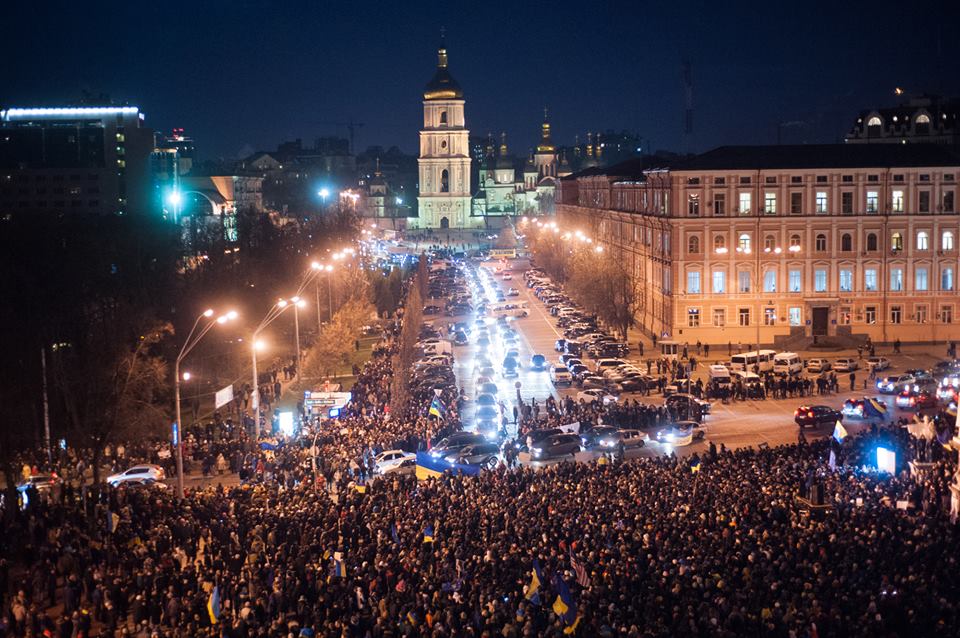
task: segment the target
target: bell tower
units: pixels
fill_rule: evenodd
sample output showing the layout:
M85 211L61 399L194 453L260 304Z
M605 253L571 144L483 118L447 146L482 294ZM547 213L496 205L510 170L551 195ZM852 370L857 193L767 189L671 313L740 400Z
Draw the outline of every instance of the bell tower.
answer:
M447 48L442 42L438 52L438 64L434 75L423 91L423 127L420 132L418 218L411 220L411 226L418 228L471 228L482 226L482 219L471 217L471 203L469 131L465 127L463 91L448 70Z

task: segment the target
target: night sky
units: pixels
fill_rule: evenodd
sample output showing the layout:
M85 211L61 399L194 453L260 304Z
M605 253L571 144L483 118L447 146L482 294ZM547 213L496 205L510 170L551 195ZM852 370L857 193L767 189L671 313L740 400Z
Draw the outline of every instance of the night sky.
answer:
M446 27L451 72L465 90L468 129L477 134L506 130L512 150L525 152L536 142L543 106L549 107L557 143L572 143L574 135L604 129L633 129L658 148L680 150L684 98L680 62L685 56L692 63L694 122L691 150L700 151L727 143L775 143L777 122L785 122L783 142L838 141L861 108L895 104L894 86L914 93L960 94L960 41L956 35L960 6L957 0L850 2L593 2L589 1L355 2L172 0L163 2L15 2L3 9L1 104L5 106L49 106L77 100L85 91L142 107L152 128L182 127L195 137L200 158L235 157L253 150L272 150L280 140L346 133L336 122L364 122L355 142L359 151L374 143L416 153L422 88L434 71L440 26Z

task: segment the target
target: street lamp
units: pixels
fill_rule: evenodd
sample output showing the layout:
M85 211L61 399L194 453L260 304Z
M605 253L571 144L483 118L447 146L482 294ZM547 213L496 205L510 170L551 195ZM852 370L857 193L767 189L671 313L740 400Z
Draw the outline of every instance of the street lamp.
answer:
M180 393L181 375L184 381L190 380L190 372L180 373L180 365L182 361L189 353L209 331L214 325L221 325L238 317L237 312L231 311L212 320L214 313L213 309L208 309L198 316L176 359L174 372L175 380L175 412L177 432L176 441L177 490L178 498L182 499L184 495L183 462L183 431L181 415L181 397ZM209 319L201 330L197 333L197 328L204 319Z
M299 322L298 315L299 309L305 307L306 303L303 299L298 296L294 296L290 300L289 304L294 308L295 332L295 339L296 359L297 363L295 372L298 379L300 375L301 353L299 330Z
M272 306L261 322L253 332L251 341L253 390L252 388L252 405L255 423L255 440L259 440L260 434L259 389L259 383L257 365L257 351L263 349L264 345L258 338L259 334L283 312L290 305L285 299L281 299Z

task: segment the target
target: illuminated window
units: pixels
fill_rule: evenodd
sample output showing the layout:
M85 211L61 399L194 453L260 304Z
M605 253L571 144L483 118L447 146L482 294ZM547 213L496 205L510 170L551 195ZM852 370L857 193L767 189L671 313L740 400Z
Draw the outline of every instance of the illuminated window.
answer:
M915 269L915 291L926 291L929 289L928 276L928 270L924 267L919 267Z
M688 308L687 315L687 323L688 327L700 327L700 308Z
M714 204L713 206L714 210L713 212L714 216L725 216L725 194L721 193L716 193L714 196Z
M700 217L700 198L699 194L690 194L688 197L688 217Z
M740 293L749 293L751 289L751 276L749 271L738 271L738 289Z
M764 210L765 214L771 215L775 215L777 211L777 202L776 193L770 192L766 192L764 195Z
M904 208L904 192L901 190L894 190L892 193L892 200L891 202L892 212L903 212Z
M892 268L890 271L890 290L896 292L903 291L903 268Z
M941 272L941 290L946 291L953 291L954 287L953 268L949 267L944 267Z
M738 243L738 250L745 253L751 253L751 238L750 234L746 233L739 234Z
M777 272L776 270L768 270L764 272L764 277L763 284L764 292L776 292Z
M915 310L915 318L917 323L927 323L929 314L928 306L925 304L918 304L914 306Z
M864 291L876 291L878 282L877 269L869 268L864 270Z
M713 325L716 327L723 327L725 324L725 308L715 308L713 311Z
M776 245L776 239L774 235L766 235L764 239L764 247L765 251L771 251L775 249Z
M802 274L800 270L790 270L788 273L788 292L795 293L801 292L802 288Z
M866 195L866 213L876 213L878 209L878 191L868 191Z
M747 192L748 193L739 193L739 215L748 215L751 211L751 193Z
M950 231L945 231L942 233L941 244L941 250L954 250L954 234Z
M851 292L853 287L853 271L850 269L841 269L839 272L839 287L841 292Z
M764 310L764 326L771 326L775 325L776 319L776 309L772 307L765 307Z
M878 127L882 126L882 120L878 116L874 116L868 119L867 126L870 127L874 127L874 126Z
M901 251L903 248L903 241L902 234L898 232L894 232L891 236L891 250L896 251Z
M827 214L828 201L827 192L818 191L816 194L816 214Z
M864 309L865 319L865 323L871 325L876 324L877 312L876 306L866 306Z
M802 325L802 309L799 307L789 307L788 310L789 324L792 326L798 326Z
M695 270L693 271L688 271L687 276L687 293L692 294L701 294L701 274L699 270Z
M826 269L821 269L819 268L814 270L814 286L815 292L827 292L827 273Z
M918 231L917 236L916 246L917 250L929 250L929 236L928 232L924 231Z
M717 293L725 293L725 270L715 270L712 274L712 292Z

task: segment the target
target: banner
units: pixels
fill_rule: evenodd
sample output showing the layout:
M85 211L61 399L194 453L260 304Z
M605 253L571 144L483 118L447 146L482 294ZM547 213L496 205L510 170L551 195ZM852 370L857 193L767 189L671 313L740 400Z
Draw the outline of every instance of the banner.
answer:
M215 395L215 408L219 409L221 407L233 401L234 397L232 384L217 391Z
M556 427L565 433L576 434L580 434L581 423L578 421L573 423L556 426Z
M417 452L416 477L421 480L440 477L446 471L450 471L455 475L458 471L469 476L475 476L480 474L480 468L476 466L459 464L448 461L442 458L432 456L429 452Z

